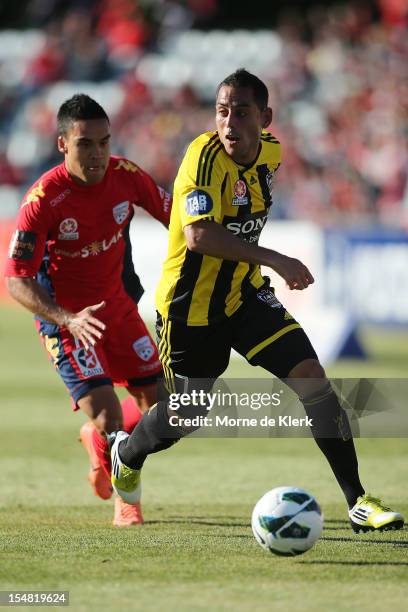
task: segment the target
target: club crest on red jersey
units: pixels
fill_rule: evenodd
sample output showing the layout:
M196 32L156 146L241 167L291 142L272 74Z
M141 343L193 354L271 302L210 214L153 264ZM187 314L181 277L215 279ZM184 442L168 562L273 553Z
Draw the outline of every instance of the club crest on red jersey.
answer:
M125 221L128 216L129 212L129 203L128 201L117 204L118 205L114 206L112 211L115 220L118 224L122 224Z

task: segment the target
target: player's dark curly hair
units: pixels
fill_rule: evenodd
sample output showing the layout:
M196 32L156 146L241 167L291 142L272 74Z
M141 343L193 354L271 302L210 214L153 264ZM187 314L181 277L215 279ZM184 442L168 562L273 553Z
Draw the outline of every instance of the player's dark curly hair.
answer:
M59 109L57 115L57 130L59 136L66 135L70 125L75 121L95 119L106 119L109 124L109 119L105 111L97 102L87 95L82 93L78 93L73 96L62 104Z
M247 71L245 68L239 68L233 73L226 77L218 86L216 93L217 97L222 86L242 87L249 88L253 91L254 98L257 105L261 111L265 110L268 105L268 90L265 84L256 76Z

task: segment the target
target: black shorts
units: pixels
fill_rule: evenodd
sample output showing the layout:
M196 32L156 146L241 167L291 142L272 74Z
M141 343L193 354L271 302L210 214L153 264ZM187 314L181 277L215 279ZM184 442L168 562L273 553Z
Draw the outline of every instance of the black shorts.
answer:
M277 299L272 288L261 288L242 304L238 310L229 318L219 323L206 326L189 326L176 320L170 320L158 314L156 328L158 349L168 390L180 390L177 380L188 379L216 379L225 371L229 363L232 348L247 359L252 366L260 366L280 378L286 378L291 370L304 359L317 359L316 353L304 331Z

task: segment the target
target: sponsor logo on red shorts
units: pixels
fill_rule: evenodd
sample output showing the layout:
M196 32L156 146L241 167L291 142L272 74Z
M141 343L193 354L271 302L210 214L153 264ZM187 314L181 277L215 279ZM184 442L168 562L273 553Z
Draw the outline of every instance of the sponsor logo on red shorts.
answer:
M72 353L75 360L84 378L88 378L104 374L104 371L94 350L91 346L87 351L83 346Z

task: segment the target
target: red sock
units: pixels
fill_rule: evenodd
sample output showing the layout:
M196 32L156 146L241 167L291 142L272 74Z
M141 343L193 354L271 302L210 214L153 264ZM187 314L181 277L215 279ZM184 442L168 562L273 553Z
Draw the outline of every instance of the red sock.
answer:
M123 419L123 430L130 434L141 418L142 414L138 406L134 397L128 395L121 403Z
M97 456L99 459L104 470L110 478L111 472L111 463L110 459L109 446L106 438L98 433L96 427L92 433L92 439L93 447Z
M128 433L132 432L134 428L141 418L142 414L135 400L132 396L130 396L122 400L121 404L123 419L123 430ZM100 435L95 428L92 435L92 440L94 449L97 456L100 460L103 468L110 478L111 473L111 463L110 459L109 446L106 438Z

